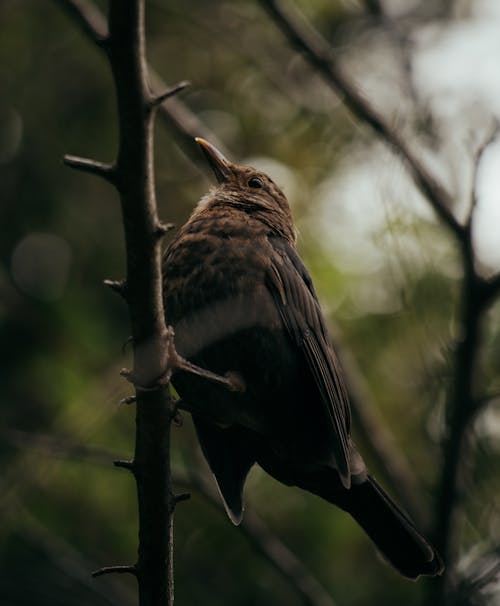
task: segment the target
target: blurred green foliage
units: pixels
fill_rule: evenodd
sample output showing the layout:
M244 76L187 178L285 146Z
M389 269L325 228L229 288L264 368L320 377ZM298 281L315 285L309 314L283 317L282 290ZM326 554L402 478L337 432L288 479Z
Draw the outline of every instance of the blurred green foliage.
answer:
M134 581L123 577L90 579L89 572L106 564L134 562L137 539L135 490L131 476L110 466L113 456L127 458L133 450L134 409L117 403L131 391L117 370L129 364L127 309L121 301L102 286L102 279L124 276L123 238L116 193L104 182L63 168L61 157L70 152L110 162L115 155L117 132L112 82L106 60L63 13L58 2L3 1L0 5L0 323L2 400L0 503L0 603L13 605L135 604ZM384 420L410 461L432 516L443 407L451 375L460 269L452 242L430 214L421 211L422 200L400 208L399 195L373 174L366 197L343 183L352 166L364 170L368 155L381 153L368 134L359 131L333 93L288 48L264 13L253 3L190 0L148 3L148 51L151 64L170 83L189 78L193 87L181 98L227 145L235 159L251 159L280 179L291 201L300 233L299 248L313 275L327 314L363 373ZM378 561L364 535L346 516L311 496L279 485L255 469L247 486L248 503L321 582L339 605L423 604L426 582L407 583ZM194 496L175 513L176 603L249 605L302 604L300 596L227 520L221 506L215 508L196 488L180 486ZM463 554L479 549L498 531L499 449L485 423L478 427L479 456L467 472L474 480L467 506L467 523L460 541ZM162 219L182 223L207 187L207 181L176 144L176 137L158 121L156 144L157 191ZM343 3L320 0L302 4L308 15L334 43L345 44L348 31L339 27L347 11ZM500 347L498 307L490 313L481 385L498 389L495 368ZM200 465L191 424L187 417L182 428L174 430L173 461L178 470ZM402 167L388 158L391 175L404 180ZM348 20L362 17L352 7ZM371 466L384 475L378 461Z

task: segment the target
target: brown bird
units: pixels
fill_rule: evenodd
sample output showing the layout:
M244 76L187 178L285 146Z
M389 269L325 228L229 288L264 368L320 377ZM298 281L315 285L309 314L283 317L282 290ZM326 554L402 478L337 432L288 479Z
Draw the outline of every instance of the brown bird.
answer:
M201 201L166 251L164 259L164 295L169 324L174 325L178 352L199 366L219 374L232 373L245 385L243 390L231 391L198 377L180 372L172 380L182 399L204 412L192 415L201 447L214 475L228 515L238 525L243 515L243 488L247 474L255 462L282 484L297 486L319 496L349 513L366 532L384 558L406 577L441 574L443 567L440 557L407 516L367 472L364 462L350 436L351 419L349 401L339 362L332 347L312 281L296 250L296 236L288 200L270 177L254 168L233 164L205 139L196 140L219 182Z

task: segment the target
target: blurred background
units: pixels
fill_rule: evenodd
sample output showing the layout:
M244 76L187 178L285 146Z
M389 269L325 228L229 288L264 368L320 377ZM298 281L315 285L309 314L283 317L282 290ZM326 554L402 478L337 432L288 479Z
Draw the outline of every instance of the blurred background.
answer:
M122 301L102 285L103 279L124 277L124 245L118 199L113 189L98 179L63 167L65 152L112 162L116 150L117 126L113 85L106 59L64 10L65 2L0 1L0 362L2 421L0 427L0 603L7 605L136 604L135 582L123 576L91 579L90 572L104 565L135 562L137 541L135 485L128 473L112 468L112 458L128 458L133 451L134 408L118 402L132 392L118 370L130 365L128 314ZM299 250L311 272L324 309L344 355L376 425L386 428L391 448L403 461L403 474L419 495L413 509L422 527L433 533L441 474L445 407L454 379L453 355L459 334L459 296L463 267L455 241L411 182L399 158L364 125L353 119L338 97L290 47L260 4L246 1L151 0L146 3L149 62L168 84L187 79L193 84L179 99L235 160L265 169L282 187L290 200L299 233ZM500 114L500 4L494 0L358 0L298 0L294 3L327 39L347 73L453 194L456 217L466 217L475 183L477 200L473 234L477 268L487 277L500 271L500 142L494 138L476 161ZM310 495L279 485L256 468L246 484L250 527L235 529L211 495L208 469L200 457L188 414L182 427L173 429L173 461L177 489L192 492L191 500L178 506L175 519L176 603L183 604L355 606L432 604L433 581L406 582L380 561L363 533L346 515ZM463 516L453 539L454 604L500 604L499 564L500 552L500 399L493 397L474 421L464 472ZM210 184L201 155L159 116L155 141L157 192L161 218L181 225ZM484 315L476 387L478 397L500 392L500 307L494 303ZM393 495L401 492L365 433L354 433L375 474ZM297 569L283 575L266 552L266 540L283 563L295 556ZM306 591L296 588L299 576L304 575Z

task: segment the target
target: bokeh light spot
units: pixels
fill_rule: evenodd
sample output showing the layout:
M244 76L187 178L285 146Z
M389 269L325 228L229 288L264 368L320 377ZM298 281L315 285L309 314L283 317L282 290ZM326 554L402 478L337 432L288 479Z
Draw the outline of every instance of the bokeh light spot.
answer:
M37 299L45 301L54 301L61 297L66 286L72 257L70 246L67 241L57 235L45 233L31 233L19 242L13 251L11 265L12 278L19 289L24 293Z

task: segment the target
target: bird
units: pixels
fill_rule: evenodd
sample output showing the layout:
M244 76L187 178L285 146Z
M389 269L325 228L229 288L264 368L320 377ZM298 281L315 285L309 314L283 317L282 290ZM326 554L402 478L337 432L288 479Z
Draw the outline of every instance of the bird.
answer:
M172 382L182 401L193 404L192 417L201 449L213 474L227 514L236 526L242 521L244 483L251 468L256 464L284 485L295 486L316 495L350 514L370 538L382 558L403 576L413 580L422 575L433 576L443 573L443 562L431 543L419 532L411 519L391 498L369 472L352 438L349 396L338 357L333 348L313 282L296 249L297 237L288 200L270 176L254 168L235 164L207 140L195 139L215 176L217 185L201 198L190 217L167 247L162 260L164 304L168 323L175 329L175 343L178 353L195 364L216 374L237 377L240 389L231 389L183 371L173 374Z

